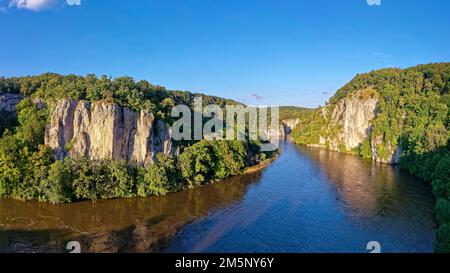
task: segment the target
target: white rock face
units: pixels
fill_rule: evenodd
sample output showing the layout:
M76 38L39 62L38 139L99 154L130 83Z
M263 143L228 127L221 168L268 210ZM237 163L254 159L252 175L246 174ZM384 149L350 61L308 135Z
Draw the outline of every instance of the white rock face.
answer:
M364 90L362 90L342 99L332 108L328 106L322 109L322 116L329 119L327 114L331 111L331 120L328 120L327 126L333 130L333 133L328 132L326 136L320 136L320 143L311 146L326 146L328 144L329 149L335 151L342 151L343 147L347 152L358 147L367 139L369 139L372 128L371 122L376 116L376 108L379 101L377 97L364 96ZM372 159L379 162L394 164L398 164L402 153L401 147L391 147L385 144L388 154L387 158L382 158L378 155L377 146L383 142L381 136L373 136L370 141L372 153Z
M16 105L21 101L22 97L22 96L18 94L4 93L2 94L0 94L0 113L1 111L10 112L14 112L16 109Z
M62 159L66 156L78 157L85 156L90 159L103 159L124 160L129 163L141 165L146 165L152 162L157 153L172 155L175 153L171 138L171 129L163 122L155 119L152 113L144 110L137 113L113 103L99 102L90 103L85 101L60 100L52 112L50 124L46 127L45 144L54 149L56 158Z
M350 150L359 146L365 139L369 137L371 120L375 117L375 111L379 99L373 98L360 99L357 93L349 98L342 99L333 110L332 117L332 121L334 125L338 125L341 129L336 140L332 143L343 143L346 149ZM334 149L338 149L338 147L333 147Z
M267 133L266 133L268 138L271 140L276 139L285 139L285 130L283 125L282 124L277 128L268 128Z
M295 127L300 124L300 119L285 119L287 120L282 120L282 123L284 127L284 133L285 135L290 134Z

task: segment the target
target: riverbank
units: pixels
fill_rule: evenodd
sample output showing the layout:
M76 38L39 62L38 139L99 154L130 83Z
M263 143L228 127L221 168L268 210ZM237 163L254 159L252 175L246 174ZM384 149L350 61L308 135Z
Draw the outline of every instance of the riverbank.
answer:
M271 158L259 163L259 164L246 168L243 174L248 174L256 172L261 170L267 167L274 161L279 158L279 153L278 153Z
M165 195L142 198L127 198L78 202L56 205L45 203L0 199L0 252L68 252L65 247L69 241L80 241L82 253L125 252L250 252L366 252L367 241L376 240L382 244L382 252L433 252L433 211L434 201L429 186L409 174L387 165L377 164L352 156L294 145L289 142L281 142L281 152L278 157L252 167L246 173L195 188Z

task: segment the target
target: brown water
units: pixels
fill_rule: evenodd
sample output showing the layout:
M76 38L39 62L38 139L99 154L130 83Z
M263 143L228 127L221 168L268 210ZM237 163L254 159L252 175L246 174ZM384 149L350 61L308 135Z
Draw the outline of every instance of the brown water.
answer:
M368 241L379 241L383 252L431 252L433 248L433 210L434 200L429 186L422 181L396 168L362 160L357 157L316 149L301 147L286 142L282 144L283 154L266 169L255 173L235 177L199 188L160 197L100 201L96 203L84 202L56 206L34 202L24 202L0 199L0 252L63 252L68 241L79 240L83 252L146 252L151 251L174 252L367 252L366 245Z

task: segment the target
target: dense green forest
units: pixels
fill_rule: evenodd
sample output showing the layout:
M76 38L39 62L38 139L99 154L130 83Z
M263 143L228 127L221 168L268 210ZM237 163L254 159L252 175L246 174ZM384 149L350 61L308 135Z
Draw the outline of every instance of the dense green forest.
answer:
M143 109L150 109L161 118L169 120L170 112L173 105L180 104L193 105L193 101L196 96L202 96L204 105L215 104L222 106L229 104L238 104L235 101L218 97L201 94L192 93L187 91L169 91L164 87L158 85L154 85L145 80L136 82L133 78L125 76L113 79L104 75L99 78L93 74L89 74L85 76L69 75L65 76L53 73L46 73L38 76L18 77L6 78L0 77L0 94L5 93L21 94L26 97L42 100L51 106L51 104L63 98L78 100L96 101L103 100L109 102L113 102L136 111Z
M383 140L376 146L377 154L386 157L388 152L392 151L392 147L400 146L404 152L399 163L401 167L431 183L437 200L436 209L436 217L439 227L437 231L436 248L437 252L450 252L450 148L449 144L450 132L450 63L439 63L435 64L421 65L405 69L392 68L379 70L359 75L339 90L327 103L326 110L332 109L341 100L362 90L371 90L371 95L376 95L379 99L376 111L376 116L372 121L372 128L368 137L355 153L365 158L372 158L371 142L377 138ZM318 143L320 136L325 136L330 133L330 128L336 127L324 113L322 108L301 116L301 125L293 131L293 137L297 143L307 145Z
M0 197L8 197L23 200L37 200L58 203L80 200L159 195L201 185L211 181L242 173L246 167L264 160L272 153L260 153L258 143L234 141L204 141L184 143L181 147L181 155L175 158L159 154L156 159L155 163L145 168L106 159L95 161L85 159L75 160L67 158L63 161L55 161L52 150L43 144L45 128L49 121L50 112L54 104L62 98L93 101L103 100L136 110L149 109L159 118L171 123L170 112L174 104L186 104L192 107L195 94L181 91L169 91L160 86L153 85L146 81L135 82L130 76L113 79L103 76L98 79L95 75L79 76L71 75L65 76L49 73L39 76L12 78L0 78L0 93L10 93L21 94L24 98L17 106L17 115L2 115L0 146ZM205 104L215 104L223 106L227 104L236 104L237 102L216 97L201 95Z
M294 106L280 106L279 108L280 120L296 119L297 118L302 117L308 113L312 111L312 109Z

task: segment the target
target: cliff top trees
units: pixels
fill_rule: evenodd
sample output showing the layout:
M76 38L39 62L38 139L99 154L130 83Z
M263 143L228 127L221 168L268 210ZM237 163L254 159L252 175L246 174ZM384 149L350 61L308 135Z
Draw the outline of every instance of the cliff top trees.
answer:
M6 123L2 113L0 128L1 133L6 132L0 138L0 197L8 197L26 200L37 200L55 203L60 203L78 200L160 195L241 173L249 160L249 154L259 153L253 147L240 142L212 142L202 141L195 143L186 143L182 148L180 159L160 155L156 157L155 163L146 169L135 166L127 166L124 162L107 159L92 161L82 158L75 160L67 158L63 161L55 161L51 150L43 145L45 128L48 123L50 109L60 99L64 98L93 101L106 100L134 110L149 109L160 118L168 120L173 106L180 103L193 107L195 95L185 91L167 91L164 87L153 85L146 81L135 82L131 77L122 77L114 79L104 76L99 78L91 73L84 77L73 75L62 76L51 72L37 76L14 78L0 78L0 92L19 93L25 97L17 106L17 119ZM237 104L230 100L205 95L202 100L206 104L214 103L223 106L228 103ZM37 99L44 103L36 103Z
M166 106L174 103L192 106L194 96L199 95L203 96L205 104L216 104L220 105L231 104L236 104L237 102L227 99L182 91L167 91L164 87L152 84L147 81L143 80L135 82L133 78L126 76L113 79L104 75L99 78L93 74L89 74L85 76L69 75L65 76L53 73L47 73L36 76L18 77L8 78L0 77L0 93L12 93L21 94L28 97L39 98L50 104L60 99L64 98L93 101L102 100L110 102L114 102L122 106L135 110L139 110L150 107L155 114L159 114L164 118L170 117L170 109Z

